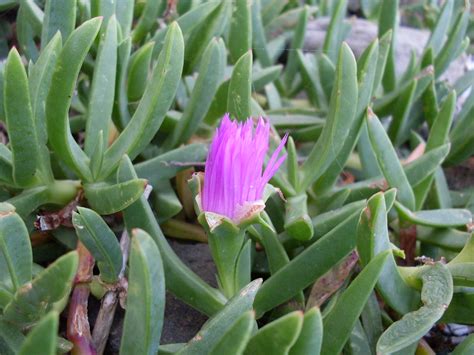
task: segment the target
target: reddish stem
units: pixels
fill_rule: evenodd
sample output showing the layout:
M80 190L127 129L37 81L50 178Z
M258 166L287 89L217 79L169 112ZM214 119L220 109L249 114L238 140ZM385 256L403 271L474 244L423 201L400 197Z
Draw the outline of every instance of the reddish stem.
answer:
M75 345L71 352L74 355L96 355L97 353L91 335L88 317L88 300L90 292L89 283L92 277L92 273L94 265L94 260L92 256L82 243L78 242L77 250L79 255L79 265L75 280L75 284L69 306L69 310L67 324L67 338Z
M399 263L406 266L413 266L415 262L416 246L416 226L404 221L400 221L399 237L400 239L400 247L405 253L405 259Z

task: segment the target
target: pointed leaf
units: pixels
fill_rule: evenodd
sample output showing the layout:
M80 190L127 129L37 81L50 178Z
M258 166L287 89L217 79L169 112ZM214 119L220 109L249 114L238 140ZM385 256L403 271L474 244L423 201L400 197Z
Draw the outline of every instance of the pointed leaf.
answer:
M73 212L72 222L78 236L81 241L91 253L94 258L97 262L100 272L100 276L103 281L109 283L113 283L117 281L122 267L122 254L119 244L115 235L100 216L92 210L78 206L78 213Z
M145 232L136 228L132 233L132 237L130 257L130 269L128 281L127 310L125 316L123 328L123 336L121 341L120 352L122 354L140 353L141 354L156 354L159 347L164 315L165 291L165 285L164 272L160 254L158 249L152 238Z
M12 291L16 291L21 286L30 281L32 277L32 252L28 230L19 215L15 213L15 208L11 205L7 203L0 203L0 265L4 265L7 269L2 268L1 273L10 280L13 287ZM1 280L5 280L3 275Z
M19 355L28 355L33 354L52 355L56 355L58 325L59 321L58 320L59 316L57 312L53 311L49 313L49 314L42 318L28 334L19 352Z

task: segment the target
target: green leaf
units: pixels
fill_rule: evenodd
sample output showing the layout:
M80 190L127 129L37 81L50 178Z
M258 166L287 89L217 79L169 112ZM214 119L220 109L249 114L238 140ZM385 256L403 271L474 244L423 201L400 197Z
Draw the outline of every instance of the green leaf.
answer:
M134 202L143 194L147 181L143 179L136 179L117 184L99 183L88 184L84 185L84 193L91 207L99 213L105 215L115 213L121 211L132 204Z
M44 15L43 26L41 36L41 46L44 48L54 36L59 31L63 40L66 41L74 29L76 20L76 0L71 0L67 1L61 0L46 0L44 11Z
M435 26L432 30L430 37L425 46L425 50L432 48L434 55L437 55L442 48L443 47L443 43L446 37L451 21L452 14L453 10L453 1L446 1L443 6L440 13Z
M343 0L336 3L337 4L333 13L328 27L323 45L323 53L327 55L329 59L334 63L337 59L337 54L342 42L343 38L342 34L343 28L343 22L346 16L347 8L347 0Z
M126 84L128 79L127 72L130 57L131 47L131 39L128 37L120 43L117 50L118 54L117 61L117 65L116 92L112 118L115 126L121 130L125 127L130 120L130 113L128 109L128 100L126 90Z
M48 202L49 196L48 190L46 186L42 186L34 188L25 190L21 193L11 198L6 201L7 202L15 207L16 211L22 218L26 218L26 217L40 206Z
M28 59L35 60L38 58L39 52L35 39L41 35L41 30L42 16L36 16L32 15L38 13L42 15L42 11L34 1L27 0L21 2L16 19L16 32L19 45L22 52ZM39 28L37 27L39 22Z
M251 116L250 102L252 86L251 88L252 76L252 52L248 51L238 60L233 69L228 91L227 104L227 111L233 117L240 121L244 121Z
M254 307L257 313L257 318L265 312L288 300L327 272L340 260L350 253L355 245L355 231L360 212L356 212L347 218L323 237L307 248L300 254L265 281L256 297ZM319 260L316 265L313 260Z
M13 287L14 292L21 286L30 281L32 277L32 252L29 235L28 231L23 221L17 213L15 213L15 209L11 204L5 203L0 203L0 264L6 266L6 270L1 270L2 274L9 275L9 279Z
M413 212L408 209L400 203L395 202L395 206L399 214L405 219L415 224L432 227L444 228L465 226L472 222L472 216L470 211L465 209L446 209L428 210Z
M403 135L406 130L406 126L408 125L409 115L411 111L414 100L414 96L417 86L418 80L413 80L408 87L404 90L396 101L394 106L392 120L388 130L388 134L390 138L394 145L400 145L407 138Z
M305 56L301 50L297 50L297 59L301 70L300 73L303 81L306 88L306 92L311 103L316 107L322 107L320 100L325 98L324 96L325 94L321 85L320 80L318 80L319 73L317 64L314 60L312 61L310 56Z
M106 31L99 46L98 53L94 66L94 72L91 87L89 104L87 112L87 118L86 131L84 145L84 150L90 158L97 144L99 132L102 131L106 142L108 137L110 117L112 113L115 90L115 83L117 64L117 23L114 15L108 22Z
M199 26L191 33L186 42L185 55L184 64L185 62L184 74L191 74L198 65L207 46L213 37L220 37L224 32L228 23L231 19L232 8L232 2L226 1L220 1L217 6L209 15L204 18L195 19Z
M450 272L445 265L438 262L428 266L422 274L423 285L421 297L424 305L416 311L407 314L401 319L392 324L380 337L377 344L377 353L391 353L400 350L418 340L425 335L442 316L451 301L453 294L453 283Z
M335 83L333 90L328 116L322 133L302 167L303 177L300 187L300 191L306 190L315 180L321 176L329 165L333 162L342 146L334 142L344 141L347 137L356 114L358 91L357 84L356 63L352 52L347 44L343 44L340 50Z
M248 341L250 339L252 331L254 328L255 320L253 311L247 311L237 320L233 326L229 328L219 341L213 348L210 352L210 355L220 355L225 353L238 355L243 354Z
M465 340L463 340L459 345L458 344L454 350L451 354L454 355L468 355L473 353L474 351L474 334L470 334L472 335L467 336Z
M29 85L32 110L36 128L36 132L38 139L38 143L40 151L42 171L46 178L51 181L53 180L53 175L50 164L50 152L46 145L48 140L46 124L45 109L45 103L50 87L52 78L56 65L56 63L62 49L61 33L57 33L49 42L47 46L43 48L39 57L35 64L29 67Z
M207 113L221 81L224 75L226 59L226 52L224 43L220 37L212 40L204 52L199 67L199 74L194 85L192 93L186 107L171 136L170 141L164 143L164 147L174 147L183 142L187 142L196 131Z
M451 144L446 144L428 151L427 151L420 157L414 161L404 166L403 168L410 185L415 186L420 184L428 177L436 171L444 160L448 154Z
M158 223L161 223L167 221L171 218L179 213L183 209L183 205L182 205L170 180L157 180L153 182L154 186L152 193L153 198L154 196L153 206L155 209Z
M132 230L130 260L130 268L128 280L127 309L125 316L123 328L123 336L121 341L120 354L130 354L134 353L147 354L156 354L159 347L164 315L165 293L165 277L160 253L152 238L145 232L138 229Z
M331 95L335 81L335 75L336 69L333 63L327 55L322 53L317 56L317 70L319 74L319 80L325 96L325 104L330 101Z
M324 333L321 354L336 354L341 352L347 339L349 339L351 332L363 309L377 281L385 263L391 251L384 251L371 260L364 268L360 274L356 277L338 299L336 303L331 309L324 319L323 324Z
M389 31L391 31L391 41L383 77L382 80L383 87L386 92L389 92L394 90L397 84L395 58L395 40L399 19L398 7L399 9L399 0L382 0L381 7L379 12L378 29L378 37L380 38Z
M378 118L370 110L367 119L368 130L371 144L377 158L378 164L390 187L393 187L398 189L397 197L404 205L413 210L415 206L415 200L413 192L409 182L388 136Z
M393 34L392 30L388 30L384 35L380 37L379 42L379 54L376 67L375 68L375 75L373 89L376 93L381 83L387 62L388 56L390 52L392 41L392 34Z
M201 24L207 21L209 16L213 11L221 2L206 2L201 4L200 4L176 19L176 21L181 29L184 37L186 37L190 34ZM165 35L168 28L162 28L156 32L152 39L155 44L153 51L153 60L157 57L163 47ZM178 8L182 3L184 2L178 2Z
M460 12L447 37L447 39L435 60L435 69L436 77L439 77L448 67L452 60L456 58L460 48L462 48L462 42L465 36L469 21L470 7L469 1L464 4L464 9Z
M293 355L320 354L323 337L323 325L321 313L317 307L312 307L309 311L305 312L303 321L303 325L301 331L295 344L291 348L288 354Z
M52 308L54 303L60 301L67 295L71 288L78 264L78 257L77 252L73 251L61 257L51 264L29 283L26 284L17 290L13 299L4 310L4 319L12 323L21 327L25 327L29 326L37 321Z
M239 58L252 48L252 34L251 9L252 2L247 0L236 0L233 6L233 10L229 35L229 52L234 63L238 61Z
M197 355L203 355L208 354L209 350L218 344L221 340L234 325L242 314L251 310L254 299L262 281L261 278L253 281L234 296L226 305L222 310L204 324L203 328L179 351L175 354L182 355L190 354Z
M357 248L362 264L366 265L379 254L388 251L392 250L387 224L387 210L385 198L383 193L379 192L370 198L366 207L361 214L359 224L357 230ZM395 260L394 256L390 254L389 259L384 265L377 283L377 289L387 304L400 314L404 314L413 310L418 306L420 297L419 293L407 285L401 276Z
M131 29L133 20L133 16L134 0L123 0L121 1L115 1L115 13L117 20L121 27L122 33L122 38L127 38L130 34Z
M78 236L81 241L91 253L94 258L97 262L100 272L100 278L107 283L115 283L118 279L119 274L122 268L122 253L119 244L115 235L100 216L92 210L78 206L78 213L73 211L72 222Z
M75 141L71 133L69 123L68 114L73 93L75 89L77 78L83 62L99 30L101 23L101 18L96 18L85 22L72 33L66 42L57 61L56 68L52 79L51 86L46 103L46 110L47 126L49 143L58 157L62 160L82 178L87 181L90 181L92 177L89 167L89 159L79 146Z
M19 329L13 326L9 323L3 320L0 320L0 353L7 355L16 355L19 351L25 339L25 338Z
M5 67L4 82L4 99L6 120L10 145L12 150L13 178L17 185L23 187L30 186L36 183L40 177L37 171L39 163L39 147L36 129L30 101L28 81L24 67L19 54L14 47L9 53Z
M48 355L56 355L58 325L59 321L59 317L58 312L52 311L41 319L28 334L19 351L19 355L41 354Z
M333 210L320 214L313 218L312 217L312 222L315 235L311 242L315 241L339 225L356 212L360 212L365 206L366 202L365 200L360 200L362 201L357 201L347 204L340 208Z
M358 96L357 109L355 115L355 119L343 144L342 148L337 155L335 159L320 178L315 182L314 191L319 195L328 191L337 181L351 153L354 149L360 134L361 129L364 122L364 117L368 106L371 101L373 94L373 88L375 72L373 69L376 66L378 54L378 41L374 40L367 48L360 57L358 64Z
M235 266L234 289L237 290L241 289L251 281L252 255L251 256L253 246L251 241L249 238L244 244L237 258Z
M288 89L292 87L297 73L298 67L297 57L298 53L297 51L303 48L307 25L309 17L310 12L308 6L304 6L299 16L297 25L294 31L292 41L290 45L292 50L289 53L286 65L285 64L284 77L286 86Z
M162 7L162 0L158 0L154 1L146 1L140 17L131 34L133 44L141 42L144 37L149 33L154 25L159 14L159 12Z
M253 72L252 77L252 87L254 91L258 91L265 88L269 84L279 77L282 71L283 67L282 65L273 65L275 66L270 66Z
M267 46L267 41L263 24L261 6L261 0L254 0L252 4L252 8L251 12L252 18L252 46L258 60L262 67L266 67L271 66L273 62L270 56Z
M225 296L231 298L240 289L235 289L236 284L235 280L236 272L237 260L242 249L244 241L244 231L236 225L228 218L211 212L203 212L198 216L198 220L205 230L208 237L208 242L210 251L218 272L218 280ZM213 226L211 222L215 223Z
M292 237L299 240L308 240L312 238L314 234L314 232L310 217L309 217L307 209L307 194L300 194L302 195L293 196L288 198L285 204L285 222L284 227L287 233Z
M138 101L143 95L146 89L147 84L149 76L149 70L154 46L154 42L148 42L137 50L130 59L128 79L127 82L127 96L130 101Z
M117 167L124 154L127 154L133 160L148 145L158 130L163 120L166 113L173 102L182 72L184 47L182 33L177 23L172 23L169 28L165 40L165 44L154 69L152 77L138 106L131 120L114 143L108 148L105 154L104 163L101 176L105 178L111 174Z
M141 228L151 235L158 247L162 256L166 279L166 283L167 289L177 297L199 310L208 315L214 314L222 308L226 300L221 293L208 285L184 264L169 245L158 224L151 208L145 197L141 196L138 200L124 210L123 214L126 227L130 231L134 228ZM118 182L124 182L137 177L129 158L124 158L120 167L118 177Z
M262 2L264 5L261 12L263 17L263 23L266 25L270 23L270 21L274 20L282 11L287 4L289 0L263 0Z
M295 311L284 316L272 322L267 324L256 332L249 341L245 350L244 354L253 354L258 355L269 354L282 355L287 354L293 345L297 340L303 325L303 313L300 311Z

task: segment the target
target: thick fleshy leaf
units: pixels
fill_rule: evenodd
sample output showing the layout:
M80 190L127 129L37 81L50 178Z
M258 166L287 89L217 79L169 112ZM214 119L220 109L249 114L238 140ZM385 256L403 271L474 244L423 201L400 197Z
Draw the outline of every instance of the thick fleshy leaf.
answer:
M237 0L233 5L233 10L229 35L229 51L234 63L252 47L252 37L251 8L252 2L247 0Z
M240 121L244 121L251 116L250 101L252 86L251 88L252 76L252 52L248 51L239 58L233 69L232 76L229 85L227 101L227 112L233 117Z
M146 1L140 17L131 34L132 39L133 43L139 43L150 31L152 29L159 14L160 9L162 9L161 1Z
M46 110L47 126L49 143L59 158L61 159L82 178L89 182L92 178L89 166L89 159L74 139L71 133L68 117L72 96L76 86L76 80L84 60L99 30L101 23L101 18L95 18L84 23L73 32L65 43L57 62L46 104Z
M21 332L18 328L14 327L9 323L3 320L0 320L0 353L7 355L17 355L25 339L24 335Z
M5 282L8 280L12 287L11 291L15 291L20 287L31 280L32 276L32 250L28 231L22 219L15 211L15 207L7 203L0 203L0 264L6 268L1 270L2 275L1 279Z
M72 222L78 236L81 241L91 253L96 261L100 271L100 277L104 282L113 283L117 281L122 267L122 254L119 244L115 235L100 216L92 210L78 206L78 213L73 212Z
M356 113L358 92L357 83L356 63L352 52L347 44L343 44L340 50L336 76L335 86L334 86L327 120L321 135L302 167L303 178L299 187L301 192L306 190L315 180L321 176L329 165L333 162L342 146L335 141L340 142L345 140L348 134ZM334 148L339 146L339 150Z
M23 187L33 185L40 178L38 171L40 160L39 144L33 115L31 105L28 82L25 70L19 54L14 47L10 52L5 67L4 90L5 100L4 98L6 120L9 140L12 152L13 174L13 179L17 185Z
M198 162L204 161L207 155L207 145L196 143L186 145L157 156L135 165L135 169L139 177L147 179L152 182L164 179L171 179L179 172Z
M288 354L293 355L319 354L321 349L322 342L323 336L323 325L321 313L317 307L312 307L309 311L305 312L303 321L303 325L301 331L295 344L291 348Z
M165 277L162 263L160 253L153 239L145 232L138 229L133 229L131 238L130 269L128 279L127 307L123 327L123 335L121 341L120 353L125 355L133 353L148 354L156 354L159 348L162 325L163 325L165 297Z
M384 353L391 353L400 350L418 340L426 334L437 321L441 318L447 307L450 303L453 295L453 284L450 272L445 265L438 262L428 266L422 273L423 286L422 291L422 300L424 305L416 311L407 314L401 319L392 324L380 337L377 344L377 352Z
M327 272L340 260L347 256L355 246L355 232L357 223L359 216L359 211L349 217L323 237L307 248L300 254L265 281L256 297L254 306L257 313L257 317L276 306L288 300ZM319 260L316 265L313 260Z
M191 354L194 355L203 355L208 354L208 351L218 344L222 338L234 325L238 320L240 315L251 310L254 299L262 281L261 278L253 281L234 296L226 305L222 310L209 320L190 342L176 354L183 355Z
M145 91L148 81L150 68L150 64L152 59L152 54L154 46L154 42L149 42L138 49L133 55L130 59L129 70L127 82L127 94L129 101L138 101L143 95Z
M368 130L371 144L377 158L378 164L390 187L393 187L398 189L397 197L402 204L413 210L415 206L415 200L413 191L389 138L377 116L369 111L367 122Z
M41 44L43 48L47 45L53 36L59 31L64 42L69 36L74 29L76 20L76 0L62 1L64 0L47 0L45 4L43 24L41 38Z
M191 96L181 117L168 141L163 142L165 147L174 147L184 142L187 142L195 132L207 113L218 88L219 84L223 78L226 61L226 52L224 42L220 39L212 39L208 46L204 52L199 67L199 75L195 82Z
M238 355L243 354L248 341L254 328L255 320L253 311L246 311L235 323L222 337L219 341L210 352L211 355L220 355L226 353Z
M347 9L347 0L342 0L337 3L332 14L331 20L328 27L325 38L323 46L323 51L329 58L334 63L337 59L337 54L342 42L343 38L342 34L343 28L343 21L344 21Z
M400 215L405 219L415 224L432 227L444 228L465 226L472 223L472 215L470 211L465 209L446 209L428 210L413 212L408 209L396 201L395 206Z
M63 299L71 289L73 279L75 275L78 264L78 257L77 252L73 251L61 257L36 276L31 283L26 284L17 290L13 300L8 304L3 313L4 319L20 327L24 327L29 326L37 321L52 308L54 303Z
M104 142L107 142L109 129L110 119L112 112L115 93L115 84L117 65L117 22L114 16L109 19L105 33L98 50L98 54L94 66L94 72L91 85L90 96L87 115L86 132L84 144L84 150L90 158L98 142L98 136L101 130L103 132Z
M104 159L104 164L101 176L106 177L110 175L118 166L122 157L126 154L133 160L148 145L160 127L166 113L173 102L182 72L183 63L184 45L181 31L176 22L169 26L164 45L154 69L153 74L137 109L131 120L111 146L107 149Z
M58 312L52 311L40 320L28 334L19 352L19 355L41 354L48 355L56 355L58 325L59 321L59 317Z
M84 194L92 208L99 213L105 215L114 213L122 210L129 206L143 195L147 181L143 179L135 179L125 182L116 184L100 183L88 184L84 185Z
M245 350L244 354L248 355L259 354L269 354L282 355L287 354L293 345L297 340L303 325L303 313L300 311L295 311L284 316L272 322L267 324L256 332L249 341Z
M353 280L345 291L341 295L323 320L323 325L324 333L321 354L336 354L341 352L345 343L350 336L351 332L363 309L374 287L386 261L391 251L384 251L378 255L367 264L359 275Z
M377 255L381 253L392 249L389 237L387 221L387 210L385 198L383 193L379 192L369 199L366 207L361 214L357 232L357 248L362 264L366 265ZM420 296L418 292L407 285L399 273L395 259L393 255L389 255L389 258L384 265L377 283L377 289L387 304L401 314L415 310L418 305L420 300Z

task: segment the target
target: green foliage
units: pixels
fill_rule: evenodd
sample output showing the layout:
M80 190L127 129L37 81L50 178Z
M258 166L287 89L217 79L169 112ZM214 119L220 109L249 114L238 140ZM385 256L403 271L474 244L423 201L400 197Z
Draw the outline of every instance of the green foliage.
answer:
M474 325L474 238L472 234L473 188L453 192L443 166L457 166L474 155L474 70L453 81L448 68L468 47L473 26L469 2L450 0L406 7L393 0L362 0L360 13L378 26L377 37L356 57L346 40L351 28L349 1L310 0L160 1L154 0L0 0L0 119L3 124L0 134L0 354L76 352L103 352L117 307L126 307L120 352L124 354L292 354L413 353L428 344L419 342L430 329L446 321ZM265 210L238 225L221 216L201 210L198 192L204 182L198 173L186 184L191 172L201 171L212 135L225 113L239 121L262 115L271 123L269 153L287 132L289 139L282 153L288 157L265 190ZM160 345L166 290L211 318L189 343ZM179 258L165 237L207 241L216 266L218 287L211 287ZM423 48L411 57L404 71L399 67L397 37L413 12L430 34ZM327 29L319 49L307 51L312 20L328 16ZM90 293L102 302L97 323L91 324L84 313ZM68 303L68 341L58 337L59 318ZM471 335L452 353L471 354L474 342ZM314 289L327 291L323 300L312 297ZM349 263L356 250L358 263Z

